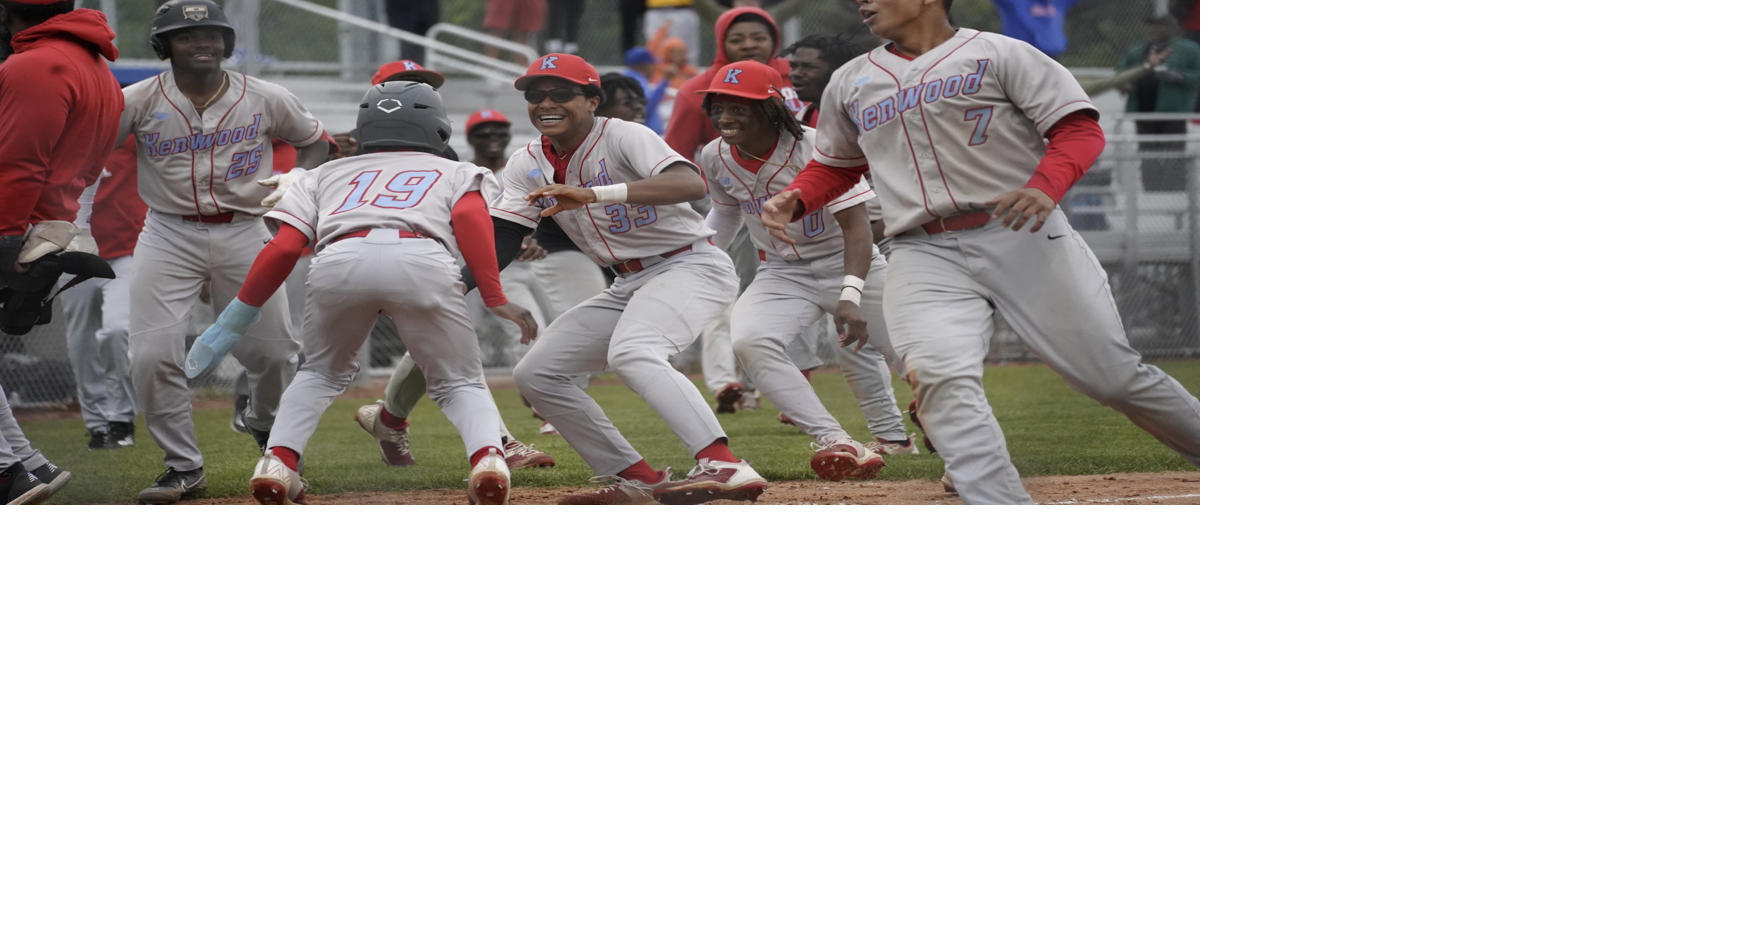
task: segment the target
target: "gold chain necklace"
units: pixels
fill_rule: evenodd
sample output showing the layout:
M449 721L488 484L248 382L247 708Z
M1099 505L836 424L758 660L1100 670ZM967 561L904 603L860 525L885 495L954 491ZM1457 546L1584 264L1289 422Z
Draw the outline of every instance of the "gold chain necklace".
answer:
M230 76L223 73L223 80L222 85L207 101L195 105L196 110L200 112L204 110L216 100L223 93L227 90L230 85Z

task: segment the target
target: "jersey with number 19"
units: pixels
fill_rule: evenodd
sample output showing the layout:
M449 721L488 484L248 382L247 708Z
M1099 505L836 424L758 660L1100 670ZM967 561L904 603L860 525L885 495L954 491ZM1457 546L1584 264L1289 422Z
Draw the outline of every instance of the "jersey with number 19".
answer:
M480 192L487 203L497 200L501 188L493 172L485 168L420 152L382 152L331 161L303 175L288 187L282 200L264 218L289 223L304 233L318 252L343 235L377 227L408 230L443 243L456 258L460 257L451 221L452 210L462 197L473 191Z

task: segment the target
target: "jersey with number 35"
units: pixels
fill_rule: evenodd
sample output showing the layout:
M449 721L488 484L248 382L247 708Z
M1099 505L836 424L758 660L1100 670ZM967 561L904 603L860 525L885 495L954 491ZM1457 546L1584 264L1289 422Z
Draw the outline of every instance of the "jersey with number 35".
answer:
M584 187L636 182L653 177L676 163L697 167L673 151L659 136L645 126L617 119L596 118L588 135L571 154L564 177L554 177L553 168L541 149L542 139L535 139L509 157L502 173L503 192L500 201L492 203L491 217L509 220L529 228L536 227L543 205L526 203L526 194L552 182ZM597 203L553 214L558 225L582 251L604 266L635 258L653 257L707 239L712 233L701 216L686 203L658 206L625 203Z
M287 223L304 233L318 252L340 236L365 229L386 228L411 231L442 242L455 256L459 254L450 216L455 205L469 192L479 191L488 205L500 195L499 183L491 170L468 163L453 161L420 152L379 152L331 161L298 177L266 219Z
M935 219L984 208L987 201L1026 185L1046 151L1044 133L1066 115L1097 110L1070 71L1027 43L1001 35L963 28L947 41L912 60L882 46L846 63L833 74L823 95L814 158L834 167L867 167L881 204L886 233L892 236Z

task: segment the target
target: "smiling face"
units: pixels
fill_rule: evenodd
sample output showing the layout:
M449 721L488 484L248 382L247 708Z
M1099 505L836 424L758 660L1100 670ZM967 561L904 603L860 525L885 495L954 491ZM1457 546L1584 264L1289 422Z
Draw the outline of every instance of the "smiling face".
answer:
M598 96L592 99L576 94L566 103L559 103L547 96L538 103L527 105L530 120L540 134L551 140L554 148L559 151L571 151L591 130L596 110L600 102ZM529 90L580 89L577 85L559 78L546 77L535 80L528 85Z
M750 155L763 155L776 144L778 130L759 112L759 101L719 94L711 94L706 112L712 125L724 140Z
M770 31L763 23L750 20L736 23L727 30L724 41L724 49L730 62L751 60L765 62L772 58L775 45Z
M612 100L599 109L598 114L604 118L619 119L631 122L641 123L645 121L647 101L642 95L634 94L627 89L616 89L612 91Z
M795 50L790 60L790 81L800 100L818 104L832 71L818 49L804 47Z
M225 35L221 30L212 28L192 28L178 31L166 36L173 68L178 71L189 73L198 73L219 70L225 54Z
M496 122L490 122L476 125L467 136L467 140L478 162L501 164L511 137L511 131L508 125Z

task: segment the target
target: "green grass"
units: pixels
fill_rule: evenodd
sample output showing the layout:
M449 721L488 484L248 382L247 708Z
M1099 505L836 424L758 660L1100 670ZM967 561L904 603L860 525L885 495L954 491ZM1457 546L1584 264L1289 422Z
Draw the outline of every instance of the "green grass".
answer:
M1008 438L1014 462L1024 476L1186 470L1192 467L1116 413L1074 392L1053 372L1042 366L1012 366L986 370L987 394ZM419 464L403 469L383 465L374 442L351 420L364 399L342 399L329 409L307 449L307 481L313 493L462 488L467 466L461 440L432 401L424 400L412 414L412 451ZM74 419L26 423L27 435L50 459L76 475L53 501L62 504L129 503L164 470L161 452L137 419L137 448L100 452L87 451L82 422ZM777 411L768 401L762 410L719 418L735 451L771 480L810 480L808 436L774 421ZM634 445L657 467L672 467L681 474L693 465L690 455L656 415L627 386L595 384L589 392ZM198 440L205 454L210 497L247 494L248 477L259 454L251 437L231 431L229 409L200 409L194 414ZM583 485L593 473L560 437L537 437L538 422L511 389L494 393L508 425L519 439L534 443L557 458L557 468L516 472L516 487ZM861 440L871 439L852 395L837 370L815 374L813 384L827 408ZM891 456L880 480L936 478L943 472L939 456ZM1199 396L1199 360L1157 363ZM910 389L896 379L896 394L903 409L910 399Z

